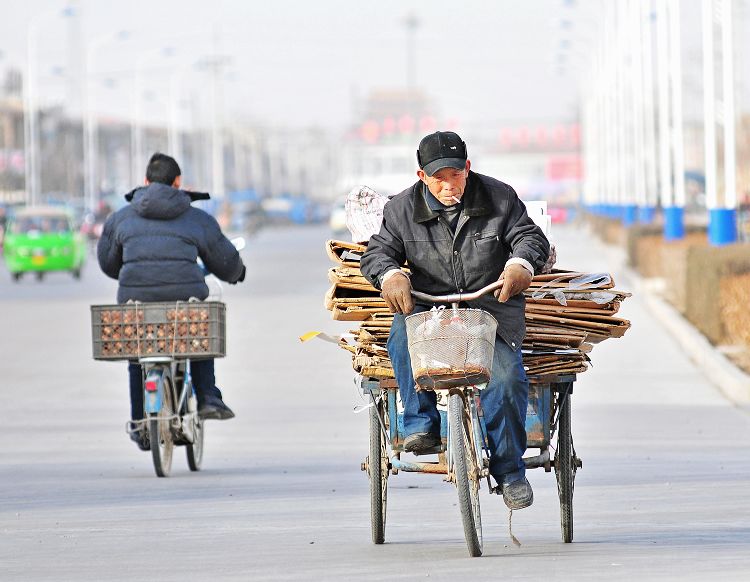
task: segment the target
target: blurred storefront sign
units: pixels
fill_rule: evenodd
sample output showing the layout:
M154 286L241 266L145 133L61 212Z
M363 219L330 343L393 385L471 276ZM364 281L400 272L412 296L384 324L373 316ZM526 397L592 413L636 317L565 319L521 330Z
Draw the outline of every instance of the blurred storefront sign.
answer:
M583 176L583 170L581 158L578 154L573 155L560 155L550 156L547 162L546 173L547 179L552 181L569 180L581 180Z

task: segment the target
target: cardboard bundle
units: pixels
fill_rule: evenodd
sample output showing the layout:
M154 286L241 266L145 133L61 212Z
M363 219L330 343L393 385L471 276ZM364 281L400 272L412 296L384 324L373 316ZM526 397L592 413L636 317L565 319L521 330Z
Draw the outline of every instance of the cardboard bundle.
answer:
M526 293L526 335L522 345L523 363L528 375L558 375L586 372L590 360L588 355L594 344L609 338L621 337L630 327L630 321L615 316L621 304L631 294L616 290L611 274L605 273L587 273L557 269L548 274L535 276ZM366 249L364 245L342 241L330 240L326 244L327 254L336 265L327 271L331 287L325 295L325 306L336 320L359 321L361 325L349 331L355 340L354 345L342 341L339 345L351 353L354 370L365 376L377 378L394 378L393 370L386 347L393 318L379 292L360 273L359 260Z
M328 272L328 279L331 285L325 296L325 308L332 312L333 320L362 321L359 327L350 331L355 340L355 345L342 341L339 345L351 353L353 367L356 372L365 376L379 378L394 378L393 368L387 352L386 345L393 317L379 291L374 288L361 273L359 266L359 260L366 249L365 245L329 239L326 244L326 252L335 265Z

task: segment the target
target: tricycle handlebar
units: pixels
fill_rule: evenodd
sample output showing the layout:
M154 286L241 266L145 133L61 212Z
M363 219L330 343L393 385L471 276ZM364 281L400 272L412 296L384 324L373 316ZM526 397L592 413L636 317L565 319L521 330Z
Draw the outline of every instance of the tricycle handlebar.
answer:
M412 289L411 293L415 298L434 303L458 303L464 301L475 300L489 292L493 291L503 286L503 280L501 279L476 291L467 293L461 293L438 296L430 295L422 292L416 291Z

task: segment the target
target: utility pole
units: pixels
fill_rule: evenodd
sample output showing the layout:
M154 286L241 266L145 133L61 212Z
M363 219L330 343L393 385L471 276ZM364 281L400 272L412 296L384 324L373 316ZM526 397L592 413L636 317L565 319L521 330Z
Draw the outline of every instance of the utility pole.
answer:
M410 93L414 90L416 83L416 69L415 46L415 37L419 22L416 16L412 13L406 17L404 23L406 28L407 38L407 67L406 71L407 77L407 87Z
M407 77L407 94L408 112L414 121L416 127L416 99L415 95L416 83L416 66L415 43L416 31L419 25L419 21L414 13L410 13L406 18L404 22L406 28L407 38L407 65L406 69Z

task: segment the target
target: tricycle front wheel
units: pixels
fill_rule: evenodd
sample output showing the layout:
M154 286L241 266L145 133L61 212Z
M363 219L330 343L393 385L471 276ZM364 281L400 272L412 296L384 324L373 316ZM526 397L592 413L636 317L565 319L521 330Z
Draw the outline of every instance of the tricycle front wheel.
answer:
M371 501L371 522L372 540L374 544L383 544L385 539L386 512L387 502L387 483L389 471L388 464L388 458L385 440L378 415L383 408L381 403L374 404L370 408L369 428L370 428L368 467Z
M482 530L479 497L479 487L480 483L479 462L476 455L476 448L472 443L473 429L463 394L456 392L449 395L448 409L449 421L449 452L452 464L452 473L456 484L464 532L469 554L473 557L482 556Z

